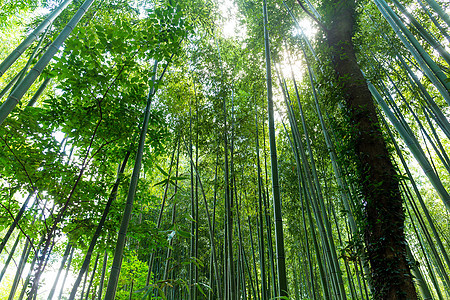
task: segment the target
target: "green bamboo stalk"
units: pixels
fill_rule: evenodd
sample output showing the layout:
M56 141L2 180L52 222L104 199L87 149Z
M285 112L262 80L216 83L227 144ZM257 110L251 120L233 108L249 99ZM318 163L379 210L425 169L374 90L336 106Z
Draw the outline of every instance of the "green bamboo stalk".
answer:
M418 209L417 205L413 200L412 194L408 186L403 185L404 194L405 194L413 211L415 218L416 222L419 223L419 226L427 242L432 254L430 258L433 262L433 264L445 287L445 291L447 292L448 296L450 296L450 278L447 273L443 264L440 256L435 246L434 241L426 226L421 214ZM421 235L417 229L416 236L419 238ZM409 215L411 213L408 211ZM413 220L411 216L409 217Z
M131 282L131 285L129 293L129 298L127 299L132 300L133 291L134 285L134 277Z
M17 269L9 295L8 300L10 300L14 299L15 294L17 290L21 276L22 273L26 263L27 258L28 258L32 248L29 240L27 239L25 243L19 263L17 267ZM35 254L36 258L37 254ZM25 290L25 285L24 288Z
M37 259L37 255L34 255L34 256L31 262L30 267L29 273L28 273L23 285L23 287L19 296L19 300L22 300L28 287L29 282L30 284L31 274L33 270ZM14 299L15 292L14 290L14 294L12 288L10 294L10 299ZM21 272L23 270L19 270L15 272L17 273L16 274ZM28 255L27 258L28 258L30 252L28 252L27 255ZM11 295L12 293L13 295ZM42 242L42 239L41 240Z
M4 263L4 265L0 274L0 283L3 278L4 274L5 274L10 262L11 262L12 259L19 242L20 241L22 237L22 233L19 233L17 236L15 241L12 247L9 251L8 257L7 258Z
M189 267L189 299L193 300L195 296L194 295L196 292L194 285L195 284L194 279L196 266L192 260L194 259L195 255L195 211L194 188L194 180L193 163L191 160L190 165L190 197L191 201L190 205L191 213L190 234L191 232L190 241L190 254L189 256L191 260ZM192 153L192 113L191 102L189 108L189 153Z
M38 256L38 259L39 261L40 259L39 265L36 270L33 277L33 283L31 286L30 292L28 294L27 300L32 300L30 299L36 300L37 297L38 285L40 281L40 277L45 269L49 261L50 257L50 255L48 255L44 256L44 255L39 256L38 255L39 251L35 251L35 256ZM43 235L39 244L39 248L48 250L48 253L51 253L55 245L55 241L53 238L50 242L50 246L47 242L48 242L48 238L47 238ZM12 300L14 295L10 294L11 299L9 300ZM41 253L46 252L41 250ZM32 243L30 243L31 247Z
M218 183L218 174L219 160L219 156L220 138L218 138L217 143L218 141L216 159L215 170L214 181L213 210L212 215L213 213L212 220L212 238L214 239L215 234L215 230L216 224L215 226L216 216L217 197ZM215 278L216 290L217 293L219 298L221 298L221 293L222 291L220 287L221 278ZM210 253L211 259L211 268L213 265L213 257L212 252ZM209 293L209 300L212 296L212 293ZM212 275L210 279L210 283L212 279ZM212 292L215 290L211 289L210 291ZM218 271L218 275L220 276L220 274Z
M99 288L98 293L97 300L101 300L102 298L102 294L104 283L105 276L106 272L107 265L108 255L107 251L105 249L103 259L102 271L99 284Z
M305 213L303 204L303 200L301 208L302 212L302 221L304 237L299 237L300 244L301 250L301 255L302 256L298 255L299 265L302 267L301 270L303 282L303 286L305 286L306 292L309 298L316 300L315 278L312 266L312 260L310 250L309 240L307 228L306 223ZM299 184L299 196L303 199L302 190ZM304 263L305 257L307 262L308 263ZM302 242L304 238L305 243ZM297 177L299 181L299 176L297 176ZM305 251L306 253L306 258L305 255Z
M37 78L43 71L53 57L57 52L61 46L71 33L80 20L92 4L94 0L86 0L67 24L58 36L49 47L49 48L30 71L13 92L0 107L0 126L10 113L19 102ZM65 3L70 1L67 0Z
M446 77L434 61L430 57L422 47L417 40L398 18L398 17L383 0L375 0L375 3L384 17L388 22L396 33L398 37L414 57L430 80L436 87L450 106L450 94L449 96L450 85L447 81ZM406 38L401 34L403 33L406 37Z
M397 52L397 57L400 61L400 62L403 67L403 69L407 71L407 76L411 86L417 86L425 102L429 106L433 113L436 121L448 138L450 139L450 124L449 122L431 96L413 71L409 67L403 59L401 55ZM415 93L415 91L411 89L412 92ZM411 80L412 77L412 82Z
M347 274L347 278L351 296L352 299L357 299L358 297L356 291L356 289L351 271L348 261L344 258L344 266ZM330 203L331 214L332 212L334 223L335 223L336 231L338 235L339 246L341 249L345 246L344 245L341 235L340 228L337 216L335 210L334 206ZM326 182L325 180L325 184L326 186Z
M252 252L253 266L255 276L256 286L256 291L257 299L259 300L261 299L260 294L259 286L257 282L258 282L258 279L256 267L256 260L254 247L253 238L252 228L250 220L250 216L248 214L247 218L249 229L250 237L249 235L251 247ZM254 288L253 286L253 282L252 284L252 288ZM258 234L258 238L260 238L259 236Z
M299 139L294 135L292 142L283 121L283 126L289 141L289 143L293 152L296 163L297 175L298 179L299 195L301 200L303 225L305 234L306 247L308 256L308 262L311 280L313 281L313 275L311 259L309 252L307 233L311 231L313 244L317 260L317 264L321 281L323 294L325 299L330 299L329 291L328 287L327 280L323 266L320 250L317 240L314 223L309 205L312 203L310 191L307 187L305 177L306 168L301 162L301 157L299 149L303 148ZM308 219L310 226L310 231L307 230L305 212L305 206L307 213ZM313 293L313 298L316 299L315 293ZM296 128L294 124L292 128ZM303 165L303 171L301 170Z
M244 248L242 244L240 248L241 256L241 276L242 292L242 296L240 296L244 299L247 299L247 286L248 286L247 282L253 282L253 280L251 276L251 271L248 269L247 268L248 280L246 278L246 271L244 267L245 267L247 263L247 267L248 265L247 259L245 256Z
M168 280L170 258L172 254L172 250L173 238L169 240L169 245L167 249L166 259L163 276L163 280ZM179 164L180 147L180 143L178 141L177 146L177 154L176 158L175 175L175 182L174 193L171 198L171 199L175 199L176 194L177 196L178 188ZM175 202L174 201L172 209L172 213L171 226L174 226L175 222L176 215L177 203ZM167 294L167 292L164 293Z
M198 254L199 236L199 210L198 197L199 199L198 190L198 177L196 177L195 184L195 233L194 237L195 241L195 251L194 256L197 260L199 256ZM196 91L195 81L193 79L193 85L195 100L195 108L196 112L195 113L196 129L195 152L195 164L196 174L198 171L198 164L199 138L198 140L199 135L199 131L198 124L199 126L198 117L198 100L197 96ZM194 281L196 286L194 296L194 300L197 300L198 296L198 290L199 286L198 277L198 268L195 264L194 273Z
M447 165L450 165L450 159L447 154L440 140L440 138L435 129L435 127L432 123L428 112L426 108L424 106L423 108L423 112L430 129L435 140L437 144L437 145L441 152L445 157L445 158Z
M358 281L358 283L361 295L365 295L365 299L370 299L366 281L365 276L359 276L359 274L363 274L364 270L364 268L362 264L362 260L357 260L359 261L355 261L355 267L356 273L355 271ZM362 286L360 277L362 277L362 282L363 280ZM361 272L358 270L362 270ZM361 297L364 298L364 296ZM362 287L363 285L363 289ZM364 292L363 290L364 288Z
M296 269L295 265L293 269L294 283L294 292L295 300L300 300L299 288L298 277L296 270Z
M179 140L179 136L178 136L175 142L174 148L171 155L168 173L167 174L167 181L165 185L163 197L162 199L158 217L156 227L158 230L161 226L162 219L166 201L168 192L168 190L170 183L173 164L176 150L177 151ZM147 275L147 280L146 284L148 285L150 280L153 269L153 267L155 256L155 252L158 250L154 250L150 255L148 272Z
M294 145L295 145L300 156L299 161L302 161L304 175L306 178L306 187L309 191L310 196L309 200L315 217L322 243L325 256L325 260L329 269L331 280L332 290L337 298L340 298L338 287L338 281L336 277L336 271L335 266L333 263L329 242L325 228L322 214L318 207L318 195L311 177L310 169L308 165L308 160L300 136L293 113L292 109L289 104L284 90L283 89L283 94L288 111L288 115L293 135Z
M170 239L168 248L167 249L166 260L164 268L164 271L162 279L165 280L169 280L168 276L169 272L169 266L170 258L172 254L172 251L173 239L174 238ZM175 222L176 214L176 210L177 206L175 202L172 207L172 213L171 226L174 226ZM168 295L167 294L167 285L164 289L164 294Z
M294 134L294 145L296 145L298 153L300 153L299 161L304 162L299 164L303 166L303 176L302 180L303 188L307 191L307 195L304 197L310 202L305 205L307 205L310 227L314 227L310 210L309 205L311 206L313 211L323 248L325 263L329 270L329 275L331 279L332 292L334 293L334 297L340 298L338 287L338 281L336 277L336 269L334 268L333 259L331 255L331 250L323 221L323 217L317 204L317 196L311 177L305 152L301 141L298 134ZM325 297L328 298L327 294L329 289L328 284L328 279L324 278L326 277L325 271L319 269L321 277ZM316 254L319 266L321 264L320 251L315 234L313 234L314 244ZM293 127L295 132L298 132L294 125Z
M449 16L439 4L434 0L425 0L441 18L447 25L448 26L450 27L450 18Z
M67 279L71 264L73 256L74 250L74 248L72 248L69 256L66 268L66 271L62 282L60 291L57 299L60 300L62 299L62 295L64 290L65 284L65 283Z
M223 287L224 287L223 291L224 299L228 300L230 299L229 294L230 289L229 278L230 276L228 270L228 253L227 232L227 226L226 221L225 221L224 222L224 230L223 228L224 233L223 240L223 272L224 276L223 281ZM226 220L226 216L224 214L224 220L225 220Z
M30 100L27 105L28 107L33 106L34 106L37 101L44 91L48 85L51 81L52 79L49 77L47 77L40 86L36 92Z
M294 82L294 86L296 94L297 103L299 110L304 133L308 151L310 154L310 159L311 169L316 189L319 202L320 208L324 216L323 218L327 236L327 239L329 244L332 263L336 278L336 283L338 290L337 290L339 298L346 299L346 295L343 282L342 276L334 242L332 230L328 217L326 213L325 205L318 177L314 160L313 153L307 128L306 123L305 117L301 103L296 83ZM287 87L285 82L286 94L288 97L288 92Z
M349 223L351 227L353 234L357 236L358 232L353 216L351 208L349 204L348 198L351 197L349 193L347 197L347 190L345 187L339 166L337 165L337 161L336 156L333 145L327 131L320 108L314 82L313 73L308 62L308 57L306 53L305 49L301 43L302 50L307 64L311 88L312 89L316 107L316 111L319 117L319 118L326 143L327 147L332 163L332 165L337 182L340 188L341 198L347 214ZM299 95L297 85L294 76L293 71L291 66L292 79L293 81L299 107L301 107L299 100ZM316 55L309 42L306 36L302 33L302 39L306 42L314 57L317 59ZM283 2L292 18L297 25L297 27L301 30L300 26L291 12L284 1ZM368 266L367 262L363 259L363 263L366 276L369 276Z
M84 294L87 281L88 276L88 272L87 271L84 275L84 279L82 288L81 292L81 296L80 296L79 300L84 300L83 297L84 299Z
M258 228L259 232L259 254L261 277L261 299L266 300L268 296L267 293L267 283L266 279L265 258L264 260L265 252L264 238L263 207L263 184L261 174L261 164L259 151L260 151L259 141L258 118L258 112L256 104L255 106L255 126L256 130L255 141L256 152L257 164L257 169L258 191L258 210L259 224Z
M331 281L336 298L340 298L343 296L339 287L339 278L338 270L333 253L333 248L331 245L330 236L328 232L329 227L325 225L327 220L326 211L322 206L319 210L319 203L323 202L321 195L320 187L315 179L317 175L315 172L315 164L311 162L311 170L307 165L309 164L299 132L292 107L290 103L289 95L286 89L282 88L283 95L288 113L288 117L291 127L295 144L297 146L303 162L304 172L307 179L308 186L312 194L311 202L323 245L331 275ZM309 144L309 137L306 130L306 126L304 129L305 137L310 155L312 154L311 148ZM286 85L281 82L281 78L279 78L280 86ZM312 162L313 158L310 157Z
M53 12L48 15L46 19L42 21L34 31L30 33L26 39L18 46L12 52L0 65L0 78L8 69L22 54L39 36L43 32L44 32L59 14L70 4L71 0L66 0L57 7Z
M371 92L374 97L399 133L420 165L444 203L447 209L450 210L450 196L442 184L441 180L439 178L433 171L431 166L424 153L422 149L418 146L419 144L415 137L410 135L409 133L411 130L406 130L400 123L398 119L394 116L392 112L389 108L384 100L373 85L370 82L368 85Z
M242 256L241 245L239 242L237 248L238 255L236 265L236 288L238 297L241 298L242 296L240 295L245 293L242 290L245 290L245 286L243 289L241 289L243 275L242 262Z
M13 87L24 70L24 68L22 68L22 70L17 73L9 82L0 92L0 101L6 93Z
M305 1L309 8L312 12L316 18L320 20L321 18L320 14L318 12L309 0L305 0Z
M423 212L433 233L434 236L440 250L448 267L450 267L450 261L446 250L435 227L435 226L427 207L420 193L413 177L409 169L402 153L392 133L385 120L382 119L384 123L388 133L391 139L402 164L404 169L406 172L414 191L415 191L416 197L420 204ZM436 261L439 267L445 274L445 270L441 262L439 255L434 246L434 243L429 236L428 230L423 221L420 221L419 222L429 242L433 254L436 258ZM419 214L417 209L413 211L418 213L415 214L419 220L423 219L422 218L421 214ZM411 200L411 204L414 208L415 204ZM413 198L410 196L409 200ZM409 195L406 192L405 195ZM447 279L448 282L448 276Z
M297 19L289 8L285 1L284 0L282 1L284 6L288 12L290 16L294 22L295 25L299 31L301 35L303 42L304 40L308 47L308 48L313 55L313 56L317 61L318 59L316 53L309 40L304 33L304 32ZM302 47L303 49L303 44ZM305 53L304 49L303 50ZM305 57L306 59L306 54Z
M281 200L280 189L278 179L278 169L277 154L275 134L275 129L273 107L272 82L270 52L268 26L267 7L266 0L263 0L263 7L264 29L265 60L266 58L266 77L267 91L268 113L269 135L269 141L271 157L271 164L272 184L275 228L276 246L277 257L278 295L281 297L287 297L288 295L285 260L284 242L281 207Z
M244 247L241 248L242 254L243 259L244 257L244 261L247 271L248 275L249 273L250 288L252 289L253 295L252 299L259 299L259 295L256 291L253 284L253 280L251 276L251 272L250 268L248 264L248 260L246 256ZM255 277L255 282L258 287L257 280ZM245 296L244 299L246 299ZM255 276L256 277L256 273ZM250 295L250 292L249 293Z
M424 254L424 259L427 266L429 276L437 294L439 300L443 300L444 299L440 290L440 287L437 281L436 277L434 273L431 265L429 261L429 255L425 247L424 246L421 235L419 234L415 224L414 219L413 219L408 206L406 206L409 217L412 221L411 223L415 234L418 240L420 249L421 249Z
M71 251L72 247L70 243L70 241L67 245L61 261L60 267L58 270L57 275L55 279L51 289L47 298L48 300L52 300L55 292L58 281L67 259Z
M234 211L235 205L237 210L237 197L236 180L234 164L234 157L235 159L234 150L235 125L234 118L234 89L232 89L231 96L231 113L230 115L231 121L230 152L230 167L229 165L230 176L229 178L230 188L228 212L229 221L228 223L231 228L231 232L236 219L234 216L236 216L239 222L238 213ZM232 285L231 285L235 292L235 296L238 300L240 298L239 289L239 274L240 276L239 268L240 264L239 255L239 245L238 248L238 259L236 263L236 273L232 274L230 271L230 280L232 281ZM228 244L229 242L229 249L230 261L234 262L234 252L233 235L229 235ZM238 229L238 223L236 225L237 229ZM238 241L239 239L239 231L238 233ZM230 270L234 272L234 269ZM231 268L234 266L230 265ZM236 200L236 205L234 203Z
M438 52L446 62L450 65L450 56L449 54L440 43L440 42L435 39L414 17L411 13L409 13L405 7L397 0L392 0L392 1L395 5L408 19L416 28L419 34Z
M310 206L312 201L311 196L306 184L305 176L301 168L301 164L297 162L298 166L299 185L302 189L302 193L305 197L301 197L302 203L302 211L304 211L304 207L306 207L307 216L310 226L310 231L312 235L313 246L315 251L319 273L321 281L324 299L330 299L328 283L323 267L324 263L323 265L320 249L317 240L313 219L311 212ZM315 293L312 294L315 295Z
M421 0L417 0L417 1L420 5L422 9L433 23L439 30L443 36L445 36L448 41L450 42L450 36L446 30L442 27L436 19L431 13Z
M406 104L408 109L418 125L421 132L424 137L425 144L427 139L429 143L430 143L434 151L438 157L442 164L449 173L450 171L450 160L446 151L443 147L438 136L434 135L436 142L435 142L427 131L415 112L414 111L407 102ZM433 127L431 127L432 135L433 133ZM394 102L393 105L397 105ZM429 159L432 159L431 155ZM436 174L438 173L435 169ZM403 115L402 118L404 118Z
M76 299L75 298L76 293L84 273L88 271L88 267L95 247L98 239L102 231L112 204L115 201L120 182L130 155L132 151L127 151L124 158L123 162L119 165L116 180L114 184L105 207L101 218L98 224L95 232L91 240L81 267L70 294L69 299L70 300Z
M419 287L422 297L423 300L432 300L433 298L426 282L426 281L423 276L422 273L418 267L415 260L410 248L408 244L406 248L407 250L407 254L410 262L412 262L412 271L416 281L418 283Z
M208 222L209 236L213 258L214 267L215 271L215 275L217 279L218 284L218 288L219 292L221 290L220 283L219 270L216 257L215 244L214 238L212 234L212 225L210 213L208 206L208 203L206 199L206 196L200 176L196 167L194 167L194 169L196 176L197 181L198 179L199 187L201 192L206 213ZM189 149L186 145L191 163L193 163L192 154ZM219 298L220 300L220 294L219 296L218 300Z
M245 287L245 273L243 253L243 240L241 230L240 214L239 207L237 192L237 186L236 179L234 176L234 183L235 199L237 223L238 237L239 243L238 252L239 254L237 266L237 272L238 276L237 283L237 294L238 298L244 297L245 300L246 298ZM241 290L243 295L241 295ZM242 289L239 288L242 286Z
M19 300L22 300L29 285L31 277L31 275L38 258L37 252L41 247L42 246L45 239L45 235L42 235L38 244L37 247L34 247L35 251L34 256L30 265L30 268L27 276L24 282L22 290L19 297ZM44 202L43 210L38 219L40 222L44 216L43 212L47 205L48 201L47 199L45 203ZM31 251L31 249L29 249L25 256L24 261L27 262ZM18 268L18 271L16 272L16 276L21 276L23 269ZM28 240L28 238L25 245L27 247L27 242L32 242L28 244L29 245L33 245L34 241L34 239ZM54 210L55 206L54 202L53 205L51 209L50 210L50 214L48 215L53 215ZM11 298L12 300L14 296L13 292L13 289L11 289L10 299ZM24 247L24 251L25 249L26 247ZM14 292L15 294L15 289Z
M224 197L225 210L224 215L224 229L223 252L223 270L224 274L223 281L223 299L233 299L235 292L235 288L231 284L232 280L229 278L233 276L233 269L231 265L234 261L229 259L229 236L232 236L232 227L229 226L229 219L231 219L231 214L228 213L229 199L230 190L229 181L228 147L228 140L227 133L228 129L227 120L227 116L226 99L224 96L223 101L223 108L224 128L222 136L222 140L224 145L224 182L225 186ZM223 76L223 70L222 66L220 49L218 41L216 39L216 43L220 66L221 76Z
M96 272L99 259L99 255L100 253L98 252L95 260L93 268L91 277L89 281L88 288L87 288L85 300L88 300L90 292ZM95 292L94 290L94 294L95 296Z
M425 148L424 151L426 150L426 154L427 153L430 160L430 162L433 168L434 173L439 177L439 174L434 161L434 157L432 156L427 142L422 132L421 131L422 135L422 139L424 143Z
M24 288L23 288L19 298L22 299L26 288L27 288L34 265L38 257L37 252L41 246L44 240L44 236L42 236L39 243L37 247L34 246L34 239L30 239L29 237L26 237L26 240L19 265L18 265L14 280L9 296L9 300L12 300L14 297L23 271L26 263L27 262L32 249L36 252L35 253L26 281L27 284L24 284ZM38 220L40 221L44 216L43 211L39 216ZM51 215L55 206L54 203L50 213ZM47 200L44 204L44 210L48 202ZM36 219L31 223L34 224Z
M341 169L339 165L335 149L332 141L329 135L319 104L317 92L315 86L311 68L307 61L308 72L316 108L316 112L319 118L319 119L329 155L332 163L332 167L335 175L336 181L338 184L342 202L347 216L348 223L350 227L353 236L358 236L358 231L357 226L355 220L353 216L352 210L349 199L351 199L351 195L348 191L346 182L344 182L345 178L343 178ZM370 274L368 266L368 263L364 257L362 257L361 260L363 267L365 276L369 276ZM296 86L295 79L293 84Z
M2 241L0 244L0 253L2 252L12 233L18 224L18 223L23 215L27 207L29 200L32 199L36 191L36 189L35 189L31 192L30 192L22 205L20 210L19 211L11 224L8 229L8 230L5 235L2 239Z
M442 272L443 266L440 258L434 246L433 241L425 225L422 217L413 199L413 196L409 188L406 184L402 182L403 193L408 202L409 206L406 206L409 218L411 219L411 223L415 234L416 235L416 239L419 243L419 247L422 251L424 256L423 257L426 263L428 270L429 275L432 282L438 294L438 296L441 300L442 296L441 293L438 291L439 287L436 277L430 264L428 260L433 260L433 266L436 270L442 281L444 285L448 290L448 277L445 272L446 271ZM419 223L419 226L425 236L432 253L431 257L425 245L422 236L416 223ZM411 209L413 210L413 214L411 214Z
M145 110L139 142L135 160L135 164L130 182L126 205L117 240L115 251L105 298L105 300L114 300L119 276L126 237L128 227L131 216L134 199L140 172L140 168L142 163L143 151L145 145L145 141L150 115L150 109L155 89L156 73L158 62L156 59L154 64L150 90L147 99L147 104Z
M328 209L328 215L332 215L338 237L339 246L342 250L344 244L342 240L341 227L339 223L333 203L329 202ZM352 298L353 299L357 298L355 285L354 284L353 277L348 262L344 257L343 262L344 260L344 266L347 274L348 284ZM324 182L324 190L329 190L326 179ZM326 174L326 170L323 170L324 176L325 178ZM348 232L348 227L347 230Z
M311 256L308 236L308 232L306 223L305 208L305 198L308 196L304 187L302 171L300 160L300 155L298 152L298 148L295 138L293 142L289 139L291 148L293 152L296 163L297 177L298 178L299 196L301 200L302 220L303 229L305 234L304 238L306 246L304 247L306 250L308 265L308 270L309 278L311 282L315 282ZM326 287L326 283L325 274L323 270L323 266L321 262L321 259L316 240L315 230L313 226L312 220L309 214L309 220L312 230L311 229L313 240L314 246L317 255L319 272L323 289L324 291L324 296L328 298L328 290ZM310 296L315 300L316 298L316 294L313 290Z
M224 145L224 171L225 193L226 233L226 253L225 274L224 278L228 285L227 284L226 292L229 299L234 300L238 297L236 295L235 276L234 263L232 242L233 232L233 226L232 203L232 192L230 188L231 183L230 182L229 170L228 151L228 137L227 133L228 129L226 100L225 97L223 101L224 119L224 133L223 137Z
M272 224L271 217L269 212L270 208L270 203L268 202L269 194L269 188L268 171L266 149L266 143L265 124L264 121L262 125L263 133L262 131L263 141L264 164L265 184L265 188L263 191L263 200L265 215L265 221L267 237L268 243L267 242L268 253L268 257L270 269L270 279L268 282L268 291L270 291L273 298L277 297L277 293L278 291L277 287L276 274L274 262L273 248L272 233Z
M342 278L340 274L339 264L335 262L337 262L337 257L336 252L334 249L334 243L330 242L332 258L331 259L334 263L336 269L338 273L337 279L339 283L336 283L334 286L343 287L343 283ZM305 131L307 135L307 133L305 125L303 111L301 108L301 104L299 100L299 95L295 79L293 79L297 98L298 105L300 109L300 113L302 117L302 123ZM332 241L331 228L328 222L326 217L324 217L328 234L329 238L327 239ZM315 58L315 53L310 44L307 38L302 33L303 40L305 40L310 49ZM285 3L284 4L300 31L302 31L295 18ZM338 296L345 297L345 291L341 288L339 292ZM319 194L318 195L319 199L322 199L320 191L320 187L317 180L315 179L316 184L318 187ZM313 87L312 77L312 73L309 68L310 80ZM309 144L309 138L306 138L309 148L309 152L312 153L311 148ZM321 200L321 210L325 211L323 204L323 200ZM305 57L307 58L305 50L301 44ZM317 97L314 89L314 95L317 103ZM337 172L336 174L340 182L342 182ZM313 173L315 173L315 168L313 165ZM349 208L348 212L351 216L351 211ZM314 164L314 160L312 158L312 164ZM316 174L313 178L317 178ZM349 220L353 220L352 216ZM341 194L344 190L342 188ZM289 95L286 96L289 98ZM356 228L356 225L353 227ZM329 146L327 142L328 148ZM287 87L286 92L287 94Z
M20 75L11 91L10 95L14 92L18 85L20 84L29 68L33 60L36 56L38 53L39 48L40 48L45 37L50 28L50 26L48 26L44 32L39 40L38 44L37 44L32 53L28 59L26 65L25 65L20 73ZM45 50L47 48L45 47L41 50Z
M421 121L415 112L410 106L404 95L390 77L389 74L386 74L391 83L395 89L397 95L399 95L416 122L420 129L423 134L427 139L432 146L435 152L438 156L442 163L445 168L450 172L450 161L445 150L444 150L442 146L439 150L438 148L424 127ZM391 96L390 93L384 83L380 81L379 84L381 85L389 103L400 122L403 124L406 129L410 127L409 126L399 108ZM411 136L414 135L413 132L409 132Z

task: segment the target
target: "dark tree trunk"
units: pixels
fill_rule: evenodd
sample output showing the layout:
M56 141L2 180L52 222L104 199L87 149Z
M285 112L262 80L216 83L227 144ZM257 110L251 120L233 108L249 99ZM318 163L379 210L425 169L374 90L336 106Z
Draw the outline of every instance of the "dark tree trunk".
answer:
M344 97L349 117L353 138L352 142L357 159L360 182L364 199L366 223L365 234L365 241L371 268L371 273L374 299L417 299L406 255L404 228L404 212L396 172L390 159L388 151L380 129L375 107L373 100L365 79L357 63L352 37L354 23L355 3L351 0L334 0L336 10L329 27L326 31L327 42L331 52L333 65L338 82Z

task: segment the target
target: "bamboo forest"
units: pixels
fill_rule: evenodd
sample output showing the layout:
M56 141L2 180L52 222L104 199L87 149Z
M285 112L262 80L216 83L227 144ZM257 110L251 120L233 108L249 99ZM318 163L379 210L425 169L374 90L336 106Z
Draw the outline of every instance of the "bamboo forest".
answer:
M248 299L339 300L450 299L450 1L443 0L0 0L0 300L218 299L225 300Z

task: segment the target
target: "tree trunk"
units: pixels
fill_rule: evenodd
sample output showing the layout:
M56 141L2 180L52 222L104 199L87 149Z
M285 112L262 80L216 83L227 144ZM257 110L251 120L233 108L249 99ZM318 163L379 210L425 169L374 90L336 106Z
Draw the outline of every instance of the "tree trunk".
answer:
M388 151L378 124L378 120L373 100L365 79L357 63L352 37L354 23L355 3L351 0L336 1L336 8L330 28L326 32L327 41L331 51L333 66L344 97L353 137L353 147L358 160L357 166L364 200L366 221L365 238L371 268L374 299L417 299L406 255L404 231L404 214L397 176L396 172L390 160Z

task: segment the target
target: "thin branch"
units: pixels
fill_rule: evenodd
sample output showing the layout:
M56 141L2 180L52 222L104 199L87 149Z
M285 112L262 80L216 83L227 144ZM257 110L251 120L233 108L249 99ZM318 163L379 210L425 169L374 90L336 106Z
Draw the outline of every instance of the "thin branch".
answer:
M315 15L310 12L303 4L301 1L302 0L297 0L298 3L304 12L311 17L324 32L327 32L328 30L324 24L319 20L317 19Z
M32 240L30 238L25 232L22 228L18 222L17 225L16 225L20 232L26 237L29 242L31 247L32 247L35 252L36 253L37 253ZM11 217L14 221L15 217L12 213L4 204L0 203L0 207L1 205Z
M2 137L0 137L0 138L4 143L7 147L9 151L19 163L24 171L27 178L33 190L37 190L37 189L33 181L24 164L21 160L16 154L5 139Z

